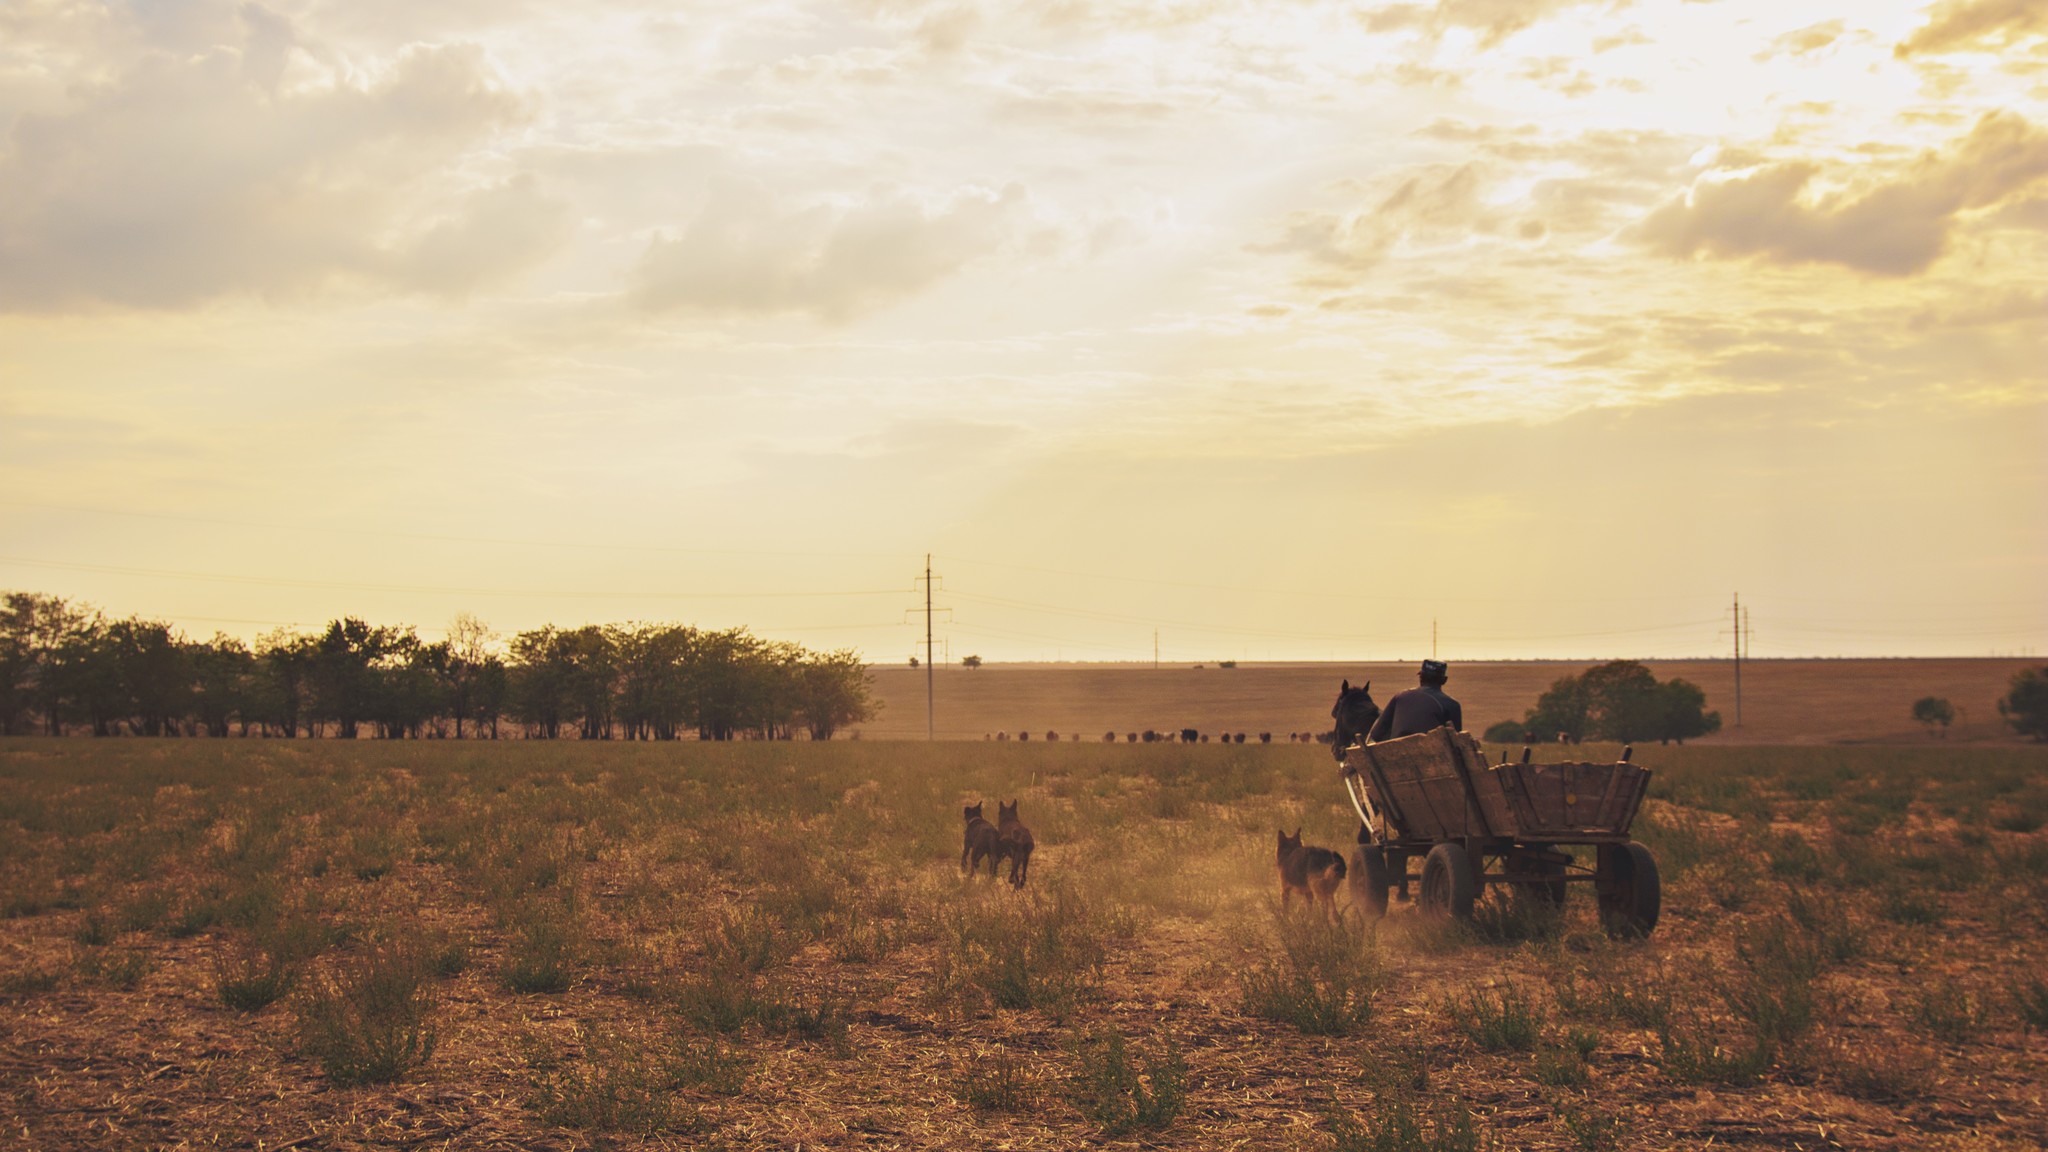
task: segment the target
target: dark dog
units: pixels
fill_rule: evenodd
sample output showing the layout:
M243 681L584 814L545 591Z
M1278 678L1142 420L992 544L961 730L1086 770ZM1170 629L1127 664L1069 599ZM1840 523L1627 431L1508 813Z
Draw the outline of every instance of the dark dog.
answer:
M976 871L984 858L988 859L992 880L996 874L997 864L1001 856L998 829L983 817L983 803L963 807L965 828L961 867L971 875Z
M1299 890L1313 909L1319 900L1333 919L1337 917L1333 894L1347 876L1347 864L1339 853L1325 848L1303 845L1299 827L1292 836L1283 831L1278 832L1277 864L1281 885L1283 910L1289 907L1291 896Z
M997 852L1010 861L1009 881L1013 887L1020 888L1026 884L1030 857L1035 847L1035 839L1029 828L1022 823L1018 816L1019 801L1005 804L999 801L998 840ZM993 861L991 867L993 876L994 868Z

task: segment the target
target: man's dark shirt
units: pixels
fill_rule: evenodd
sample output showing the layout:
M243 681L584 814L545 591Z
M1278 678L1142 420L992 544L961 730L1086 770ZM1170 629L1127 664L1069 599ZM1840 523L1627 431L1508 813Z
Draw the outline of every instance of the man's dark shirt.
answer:
M1430 731L1448 722L1456 729L1462 730L1462 711L1458 702L1444 693L1439 686L1427 685L1399 693L1390 699L1368 736L1369 743Z

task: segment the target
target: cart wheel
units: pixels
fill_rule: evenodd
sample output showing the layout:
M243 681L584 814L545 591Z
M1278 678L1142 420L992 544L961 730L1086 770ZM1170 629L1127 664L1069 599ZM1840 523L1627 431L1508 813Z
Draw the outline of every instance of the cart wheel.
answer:
M1661 905L1660 879L1655 859L1648 849L1637 842L1631 841L1621 845L1604 845L1599 848L1598 883L1600 910L1604 928L1611 937L1625 939L1646 937L1658 922Z
M1476 876L1469 856L1462 845L1447 842L1434 845L1425 858L1421 879L1420 909L1425 915L1435 918L1451 917L1462 921L1471 919L1477 891Z
M1353 851L1350 875L1354 901L1375 918L1384 917L1388 908L1391 880L1384 849L1376 845L1362 845Z

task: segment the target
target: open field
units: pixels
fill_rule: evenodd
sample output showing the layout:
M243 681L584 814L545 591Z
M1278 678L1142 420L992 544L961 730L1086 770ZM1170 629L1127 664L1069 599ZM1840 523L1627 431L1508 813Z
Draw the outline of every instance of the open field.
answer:
M1328 731L1328 711L1340 680L1371 681L1378 700L1415 684L1415 664L1408 663L1246 664L1236 668L1082 664L990 665L970 671L955 666L938 668L936 727L941 738L981 739L986 733L1030 731L1039 740L1048 729L1098 742L1106 731L1199 729L1204 732L1259 732ZM1759 660L1743 663L1743 728L1735 729L1732 661L1643 661L1659 679L1685 678L1705 690L1708 709L1720 711L1725 728L1708 743L1932 742L1935 738L1910 718L1911 703L1929 694L1949 698L1962 712L1947 741L2015 741L1995 709L2014 674L2043 660L1984 659ZM1499 720L1520 719L1551 683L1599 661L1455 662L1448 690L1463 703L1467 729L1478 733ZM925 672L891 664L872 670L883 712L862 730L868 738L911 738L925 735Z
M1341 846L1351 832L1326 750L1296 746L516 743L11 739L0 752L0 1147L497 1148L665 1147L886 1148L1250 1147L1317 1150L1761 1148L2022 1149L2047 1143L2048 748L1651 748L1637 756L1658 772L1638 834L1658 852L1666 878L1663 923L1644 943L1608 941L1578 891L1561 919L1491 897L1473 930L1429 924L1400 902L1377 929L1278 913L1272 829L1302 823L1311 842ZM1018 797L1041 846L1023 892L958 875L961 803Z

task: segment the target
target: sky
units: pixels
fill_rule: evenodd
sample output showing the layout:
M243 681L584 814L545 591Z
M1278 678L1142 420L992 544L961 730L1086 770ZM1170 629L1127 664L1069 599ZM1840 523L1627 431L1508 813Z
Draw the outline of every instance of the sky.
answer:
M548 623L679 620L901 661L922 644L924 559L931 555L942 659L1151 659L1214 660L1687 656L1729 651L1733 596L1748 608L1752 655L1986 655L2048 652L2048 5L2035 0L1449 0L1363 3L1093 0L638 3L0 0L0 584L242 637L351 614L436 635L461 611L507 634Z

